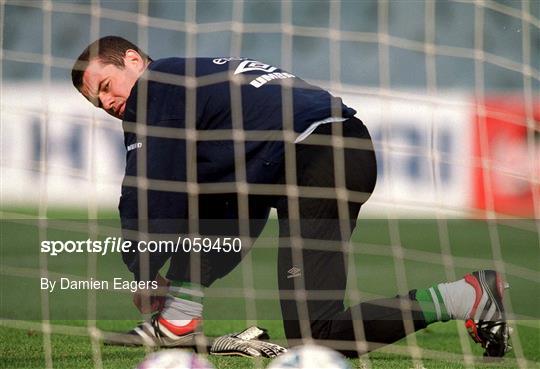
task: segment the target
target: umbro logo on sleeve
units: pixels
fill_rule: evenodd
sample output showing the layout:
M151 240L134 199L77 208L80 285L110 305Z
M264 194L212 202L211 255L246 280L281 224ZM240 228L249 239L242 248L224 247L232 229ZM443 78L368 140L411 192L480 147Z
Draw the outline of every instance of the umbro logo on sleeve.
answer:
M287 273L288 273L287 277L288 279L293 278L300 277L301 275L301 269L295 266L294 266L290 269L289 269Z

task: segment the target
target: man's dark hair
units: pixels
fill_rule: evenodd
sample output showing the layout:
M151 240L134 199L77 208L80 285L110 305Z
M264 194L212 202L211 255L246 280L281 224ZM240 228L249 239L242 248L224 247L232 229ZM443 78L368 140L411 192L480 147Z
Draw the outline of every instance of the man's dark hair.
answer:
M83 80L83 74L91 60L97 59L105 65L111 64L116 66L121 69L125 67L124 58L126 51L130 49L137 51L146 62L152 61L152 59L145 53L139 49L136 45L125 39L117 36L106 36L95 41L85 48L74 64L71 75L73 84L79 91L81 91Z

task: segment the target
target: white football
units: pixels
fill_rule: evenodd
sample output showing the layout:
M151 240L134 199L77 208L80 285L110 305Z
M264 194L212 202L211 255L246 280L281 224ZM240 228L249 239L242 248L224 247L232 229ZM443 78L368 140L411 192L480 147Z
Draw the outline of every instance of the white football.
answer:
M271 362L267 369L352 369L345 357L336 351L326 347L310 344L290 349Z
M169 350L164 350L156 352L150 354L138 365L136 369L213 369L213 366L205 359L193 352L176 349L171 349Z

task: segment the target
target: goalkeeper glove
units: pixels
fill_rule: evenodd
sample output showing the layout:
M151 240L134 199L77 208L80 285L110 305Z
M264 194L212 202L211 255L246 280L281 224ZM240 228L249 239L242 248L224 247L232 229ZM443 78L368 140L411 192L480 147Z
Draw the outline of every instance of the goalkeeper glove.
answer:
M255 326L252 326L241 332L218 337L211 346L210 353L214 355L226 355L252 357L261 357L274 358L287 351L287 349L276 344L258 340L259 339L268 339L269 337L266 331Z

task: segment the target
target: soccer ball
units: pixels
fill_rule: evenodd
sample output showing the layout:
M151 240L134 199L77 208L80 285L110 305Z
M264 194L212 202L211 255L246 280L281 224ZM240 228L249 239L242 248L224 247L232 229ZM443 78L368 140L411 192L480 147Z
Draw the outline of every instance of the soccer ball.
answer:
M291 349L271 362L267 369L351 369L351 368L347 360L339 353L327 347L310 344Z
M176 349L164 350L156 352L150 354L138 365L136 369L213 369L213 366L205 359L192 352Z

